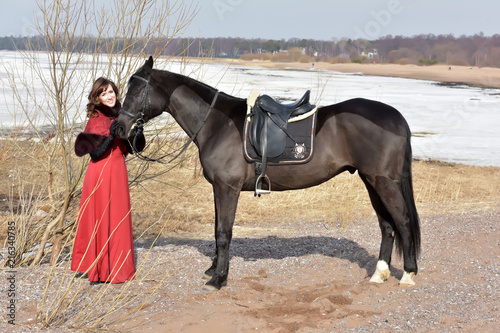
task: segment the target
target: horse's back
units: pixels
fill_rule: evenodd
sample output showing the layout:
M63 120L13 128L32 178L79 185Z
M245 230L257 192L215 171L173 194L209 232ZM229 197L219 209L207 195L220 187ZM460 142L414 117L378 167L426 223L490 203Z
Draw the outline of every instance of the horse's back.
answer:
M323 107L319 109L319 118L318 125L333 116L338 116L337 119L342 119L343 116L350 121L356 117L349 117L352 115L362 117L378 127L397 135L405 137L409 134L409 129L406 121L399 111L393 107L384 103L372 100L360 98L355 98L335 104Z

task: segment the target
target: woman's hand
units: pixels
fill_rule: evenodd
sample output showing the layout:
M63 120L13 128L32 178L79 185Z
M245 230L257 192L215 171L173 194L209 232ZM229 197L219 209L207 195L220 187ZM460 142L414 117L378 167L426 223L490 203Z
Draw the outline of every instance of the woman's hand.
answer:
M118 127L118 121L116 120L114 120L110 126L109 132L110 130L110 136L111 136L115 137L116 135L116 130Z

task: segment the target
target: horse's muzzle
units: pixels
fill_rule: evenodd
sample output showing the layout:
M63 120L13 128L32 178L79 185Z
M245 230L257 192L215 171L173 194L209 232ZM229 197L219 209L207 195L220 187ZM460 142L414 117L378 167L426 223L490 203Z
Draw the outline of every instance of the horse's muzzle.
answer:
M127 137L125 135L126 133L124 128L119 124L116 130L116 135L121 139L126 139Z
M124 140L128 139L129 135L130 135L132 130L133 124L130 120L125 117L125 118L121 115L117 118L118 124L118 128L117 126L116 133L117 137L123 140Z

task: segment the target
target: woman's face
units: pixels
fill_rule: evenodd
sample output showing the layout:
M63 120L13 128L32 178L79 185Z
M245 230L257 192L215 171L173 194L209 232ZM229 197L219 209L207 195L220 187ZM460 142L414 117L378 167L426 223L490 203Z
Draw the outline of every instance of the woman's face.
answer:
M107 106L111 108L115 106L116 102L116 95L111 85L108 85L99 96L99 100L102 104Z

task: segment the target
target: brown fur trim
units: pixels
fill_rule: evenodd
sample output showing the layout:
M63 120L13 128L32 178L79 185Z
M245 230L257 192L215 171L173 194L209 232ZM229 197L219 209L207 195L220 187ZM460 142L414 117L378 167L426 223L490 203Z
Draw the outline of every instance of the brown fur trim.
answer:
M77 137L75 141L75 154L80 157L85 155L96 151L104 142L107 138L106 136L85 132L81 132Z
M98 110L105 115L109 117L113 117L114 118L118 117L119 113L119 111L121 108L121 104L117 99L115 106L112 108L109 107L103 104L100 104L95 106L97 110Z

